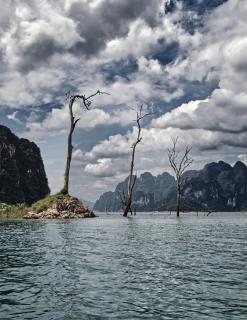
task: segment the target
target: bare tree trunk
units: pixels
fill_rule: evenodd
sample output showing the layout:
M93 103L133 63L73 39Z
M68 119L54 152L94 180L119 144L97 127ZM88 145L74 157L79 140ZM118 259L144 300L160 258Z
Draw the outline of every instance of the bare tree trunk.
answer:
M127 217L128 214L130 210L132 199L129 197L126 202L126 205L124 209L124 213L123 216L126 217Z
M108 94L106 93L98 90L98 91L94 93L87 97L84 95L75 95L67 96L68 99L69 97L69 109L70 121L70 125L67 143L67 157L64 176L64 185L60 193L64 194L68 194L69 192L69 177L71 164L73 148L72 142L73 134L74 131L77 123L80 119L75 119L73 112L73 105L76 100L82 102L82 106L84 106L88 111L93 100L90 100L95 96L99 94Z
M124 206L124 212L123 217L127 217L129 211L132 215L131 203L132 205L132 197L133 191L137 177L133 175L134 166L135 160L135 156L136 146L140 143L142 139L141 134L141 126L140 121L145 117L151 114L147 113L143 115L142 112L143 105L141 105L139 111L140 112L137 112L136 124L137 122L138 132L137 137L132 147L132 151L130 169L130 173L128 183L127 197L124 196L123 202Z
M173 137L172 141L173 145L171 149L168 149L168 158L171 166L174 171L177 185L176 186L176 193L177 191L176 198L176 209L177 217L181 216L180 215L181 195L181 187L183 180L183 172L184 174L186 168L193 162L193 160L189 158L189 154L192 148L187 146L186 147L184 153L179 161L179 158L178 160L179 153L176 148L178 138L174 139Z
M131 206L132 202L132 189L129 194L128 192L127 198L125 202L124 214L122 215L125 217L127 217L128 213L131 212L132 212Z
M73 109L72 109L74 101L72 98L69 105L70 121L70 125L67 143L67 157L65 169L64 180L64 185L62 190L61 193L66 194L70 193L69 192L69 180L70 168L71 164L73 147L72 142L72 138L75 127L76 122L75 124L73 113Z
M138 137L133 147L131 160L130 173L128 183L127 197L125 203L124 213L123 216L126 217L131 210L132 197L132 193L134 186L136 178L136 177L133 176L134 164L135 154L136 146L139 142L140 136L140 129L139 129L138 133Z
M177 207L176 209L177 217L181 216L180 215L180 211L181 195L181 191L180 186L178 181L177 186Z

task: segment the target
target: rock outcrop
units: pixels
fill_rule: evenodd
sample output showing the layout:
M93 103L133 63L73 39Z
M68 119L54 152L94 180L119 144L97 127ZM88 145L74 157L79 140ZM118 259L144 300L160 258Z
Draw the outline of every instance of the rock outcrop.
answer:
M184 173L184 182L182 186L182 198L181 209L187 211L205 211L236 211L247 210L247 168L245 164L239 161L233 166L221 161L214 163L207 164L202 170L191 170ZM176 205L176 186L174 178L166 172L156 177L147 172L138 177L134 188L132 209L139 211L159 211L174 210ZM95 202L94 210L101 211L119 211L123 208L120 200L119 193L127 189L128 178L126 180L118 184L114 192L106 192Z
M50 204L48 204L44 210L40 211L31 211L26 214L23 218L26 219L63 219L86 218L90 218L95 217L95 215L92 210L84 206L82 202L80 202L77 198L69 196L64 196L64 197L55 201L51 201Z
M164 199L168 198L171 192L175 190L175 180L173 176L166 172L156 177L149 173L150 172L146 172L142 174L136 179L136 183L134 189L133 196L133 200L132 209L139 211L150 211L157 210L161 206ZM94 206L94 210L99 211L109 211L114 212L121 211L122 205L119 194L121 194L124 190L126 193L128 182L128 177L124 181L118 184L114 192L107 192L102 195L96 202Z
M228 211L239 211L247 209L247 168L245 164L239 161L233 166L221 161L217 163L211 163L206 165L202 170L194 171L187 171L184 175L184 182L182 190L182 196L183 206L185 210L205 210Z
M0 202L4 202L9 204L24 203L29 205L48 195L50 191L48 185L48 183L40 151L36 144L26 139L20 139L15 135L5 126L0 126Z

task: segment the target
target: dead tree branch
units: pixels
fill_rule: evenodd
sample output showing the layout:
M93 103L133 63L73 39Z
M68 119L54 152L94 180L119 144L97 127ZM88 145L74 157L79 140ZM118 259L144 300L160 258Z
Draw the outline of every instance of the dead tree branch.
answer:
M73 106L76 101L81 101L82 105L86 110L90 110L90 107L92 103L93 99L96 95L107 94L109 94L108 93L97 90L96 92L88 96L82 94L82 95L79 94L71 95L70 92L66 95L66 98L69 102L70 127L69 129L67 145L67 157L64 176L64 185L62 191L61 189L61 193L66 194L68 194L69 190L69 176L72 157L73 146L72 143L73 133L77 124L80 119L79 118L75 119L73 111Z
M124 201L124 212L123 216L126 217L130 211L132 215L132 209L131 209L133 190L136 182L137 176L133 174L134 169L135 157L136 148L138 144L142 141L141 132L141 120L148 116L152 114L153 113L143 113L143 104L142 104L136 114L136 118L135 123L136 121L138 131L137 132L137 136L135 141L132 146L131 160L130 167L130 172L129 177L127 190L127 194Z
M179 217L181 200L181 187L183 180L183 174L188 167L192 164L193 160L189 156L190 153L192 149L192 147L186 146L183 154L182 157L179 157L179 153L177 150L178 137L174 138L172 138L172 148L168 150L168 158L171 166L175 174L176 181L177 201L176 209L177 213L177 217Z

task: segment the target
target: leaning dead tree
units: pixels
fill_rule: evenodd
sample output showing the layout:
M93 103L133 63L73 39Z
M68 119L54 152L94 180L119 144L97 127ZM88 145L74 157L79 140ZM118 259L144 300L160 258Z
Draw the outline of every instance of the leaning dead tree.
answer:
M176 180L176 210L177 216L178 218L180 213L181 197L181 187L183 180L183 174L188 167L190 166L193 161L189 156L189 154L192 149L192 147L186 146L184 152L180 158L180 156L179 152L176 147L177 147L178 137L176 138L172 138L172 148L168 150L168 158L171 166L175 174Z
M124 212L123 216L126 217L130 211L132 214L131 204L132 206L132 199L133 191L135 184L137 176L133 174L135 161L135 154L137 145L142 141L141 132L141 120L147 116L152 114L151 113L147 113L143 114L143 104L142 104L137 112L136 119L137 128L138 130L136 139L132 146L131 160L130 167L130 172L128 182L127 193L126 195L123 191L122 195L120 195L120 199L123 205Z
M69 101L69 106L70 124L67 143L67 157L64 176L64 185L62 191L61 189L61 193L66 194L70 193L69 192L69 178L71 163L72 157L73 147L72 143L73 133L77 124L80 119L81 118L75 118L73 111L73 106L76 101L80 102L82 108L89 110L92 103L92 98L98 95L107 93L103 92L99 90L94 93L88 96L77 94L73 95L67 94L67 98Z

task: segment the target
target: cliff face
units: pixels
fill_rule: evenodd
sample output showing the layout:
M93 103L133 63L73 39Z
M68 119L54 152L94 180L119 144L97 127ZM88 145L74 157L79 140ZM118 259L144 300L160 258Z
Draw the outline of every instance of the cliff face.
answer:
M184 182L182 188L182 201L181 210L204 210L227 211L247 210L247 167L241 162L237 162L233 167L222 161L208 164L201 170L187 171L184 175ZM155 177L148 173L143 173L136 181L133 197L133 203L132 208L140 211L167 210L174 210L176 202L176 188L175 179L167 173ZM119 184L114 192L108 192L103 194L95 204L94 209L100 211L121 211L121 203L119 199L119 192L127 189L127 179Z
M199 209L223 211L238 211L247 209L247 168L241 161L237 162L233 167L222 161L217 162L219 163L211 163L206 165L202 170L196 171L189 171L184 174L183 196L183 200L185 209L192 209L196 210Z
M133 197L132 208L141 211L148 211L157 210L163 204L163 199L167 198L172 191L175 190L175 179L170 174L166 173L161 174L156 177L148 172L144 172L140 177L136 179L136 183L134 188ZM127 190L128 178L124 181L118 184L114 192L107 192L102 195L95 203L94 210L101 211L120 211L122 207L121 200L120 202L119 194Z
M23 203L31 204L36 201L46 196L50 192L43 163L39 149L36 144L25 139L20 139L16 136L6 127L0 125L0 202L5 202L10 204Z

